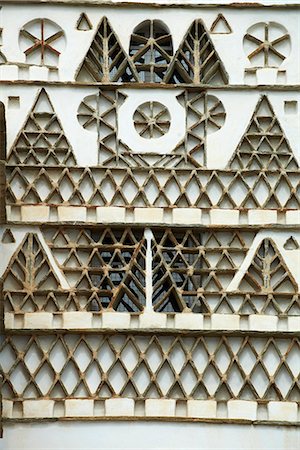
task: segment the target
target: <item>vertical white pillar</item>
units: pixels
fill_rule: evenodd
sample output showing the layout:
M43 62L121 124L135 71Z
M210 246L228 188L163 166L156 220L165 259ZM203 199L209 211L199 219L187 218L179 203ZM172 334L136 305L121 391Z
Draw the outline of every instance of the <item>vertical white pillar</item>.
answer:
M145 312L153 312L152 299L153 292L152 275L152 244L153 234L151 230L152 229L146 228L144 234L146 241L146 274L145 278L146 286L146 301Z

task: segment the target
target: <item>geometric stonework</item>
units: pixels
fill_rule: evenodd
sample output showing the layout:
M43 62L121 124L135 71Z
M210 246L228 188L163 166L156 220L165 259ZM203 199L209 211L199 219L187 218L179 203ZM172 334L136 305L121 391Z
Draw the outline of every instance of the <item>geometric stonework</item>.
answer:
M274 292L281 293L298 293L298 288L297 284L286 265L275 243L270 239L264 239L257 250L250 265L239 286L239 289L245 292L255 292L270 293Z
M219 85L228 84L228 76L221 60L201 19L197 19L192 24L188 30L175 55L166 74L164 81L167 83L189 83L202 84Z
M60 288L60 283L56 275L52 269L47 256L43 248L37 235L33 233L28 233L19 247L13 256L3 276L3 287L4 291L24 291L31 292L37 290L51 290Z
M76 24L76 29L80 31L88 31L92 29L93 28L89 18L83 11L78 19L77 23Z
M48 166L72 166L76 165L76 160L72 148L65 135L60 121L56 114L46 90L42 88L39 93L27 118L13 145L8 157L8 163L11 164L33 166L41 165Z
M127 152L111 158L111 166L106 162L104 167L67 167L55 167L55 182L51 167L15 166L7 166L7 205L23 205L35 203L40 204L58 205L63 201L69 205L96 206L169 207L184 207L234 209L240 210L260 208L290 210L297 210L300 206L300 171L287 172L270 170L262 171L254 178L252 170L237 171L201 169L192 168L192 164L186 167L184 157L172 154L155 156L153 165L142 156ZM134 164L130 171L126 165L126 159ZM170 158L178 158L170 168ZM131 186L130 192L125 188ZM115 166L118 160L120 167ZM153 167L154 163L159 167Z
M21 314L38 311L55 312L90 311L95 314L110 311L129 313L143 312L146 302L146 292L155 312L164 313L240 314L298 315L300 311L299 293L295 282L284 263L274 243L269 239L264 240L238 289L230 290L230 285L245 259L257 233L249 231L217 229L205 230L167 228L163 230L152 229L151 244L146 251L146 233L143 228L87 227L83 229L77 226L42 226L42 233L56 268L63 275L65 282L64 289L60 286L36 234L29 233L11 260L4 276L4 299L5 311ZM47 277L41 285L35 282L47 272ZM3 245L9 241L6 231ZM42 272L34 269L39 262ZM146 254L148 250L148 265L146 268ZM151 286L152 292L150 299L149 292Z
M26 61L33 64L57 66L59 57L64 46L64 31L55 23L47 19L35 19L25 24L20 31L20 35L19 40L21 49L23 50L26 57Z
M224 16L220 13L213 22L210 29L210 33L213 34L228 34L232 33L232 30L229 24Z
M134 123L135 128L139 135L146 139L158 138L166 134L170 127L170 115L168 110L165 106L158 102L147 102L139 105L135 112L133 117Z
M64 274L72 290L76 290L77 296L81 297L81 302L87 303L87 309L96 311L107 308L123 311L133 312L142 310L145 303L145 243L142 232L128 229L121 230L103 229L60 229L45 229L45 236L49 247L60 268Z
M147 82L161 82L163 79L173 54L172 36L171 36L168 28L161 20L146 20L138 25L134 30L132 35L131 35L129 55L134 63L139 74L140 81Z
M107 18L103 17L99 25L86 56L78 69L75 77L76 81L82 81L115 82L138 81L138 75L134 66L126 54L117 36L111 26Z
M126 96L117 90L105 91L99 90L98 95L90 95L84 98L80 104L78 109L77 116L78 121L85 130L91 131L97 133L98 151L98 164L106 164L118 157L119 145L120 145L118 137L118 108L124 103Z
M178 97L178 101L185 107L186 113L186 133L184 138L176 147L173 151L176 155L183 155L185 159L185 164L194 167L205 167L207 160L207 135L215 132L222 128L226 117L226 113L222 102L215 96L209 95L205 92L190 92L186 91Z
M118 155L120 143L118 137L118 110L125 100L126 96L117 90L99 90L98 94L85 97L79 106L77 114L78 123L86 130L98 133L97 134L98 150L98 164L107 164L112 159L114 160Z
M245 133L228 165L229 168L234 169L263 170L267 169L272 170L298 170L299 166L293 154L293 152L270 103L267 96L263 96L258 103L249 125Z
M290 36L285 27L280 24L273 22L265 22L267 23L260 22L250 27L244 37L244 49L250 62L257 67L279 67L289 55L290 52L291 42Z
M277 338L265 336L258 338L254 336L198 335L189 336L174 334L164 336L156 332L149 334L67 334L7 336L0 347L0 362L4 373L3 386L3 397L8 400L49 399L59 402L65 399L76 399L105 400L111 398L122 398L143 401L148 399L205 400L227 401L233 399L269 402L273 400L300 402L300 389L298 381L299 367L298 361L300 348L299 338L293 337ZM93 408L85 415L93 416Z
M161 312L178 312L183 311L208 312L211 308L205 298L214 293L220 296L231 282L246 254L253 237L253 233L231 232L226 233L219 231L206 232L193 230L181 231L167 229L163 232L154 231L153 254L153 305L155 310Z
M269 423L267 445L284 450L298 449L294 429L287 436L283 427L300 425L300 149L299 37L300 1L269 0L261 2L174 2L74 0L4 0L0 13L0 51L0 110L0 327L0 434L3 415L4 436L9 442L7 450L59 448L85 450L127 448L166 447L167 438L185 450L189 447L189 428L198 442L209 444L207 449L240 447L261 448L261 424ZM122 421L177 421L176 426L153 423L129 427L118 423ZM31 426L33 445L23 440ZM193 422L212 422L195 429ZM95 421L102 421L97 434ZM69 423L72 419L85 424Z

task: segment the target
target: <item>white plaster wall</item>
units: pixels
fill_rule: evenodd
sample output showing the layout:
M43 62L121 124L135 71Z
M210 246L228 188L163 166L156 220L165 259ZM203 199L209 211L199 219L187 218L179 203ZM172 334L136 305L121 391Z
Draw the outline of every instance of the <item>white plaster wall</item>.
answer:
M198 423L118 422L95 422L91 423L83 422L64 423L28 424L6 425L4 429L4 437L0 442L0 450L81 450L127 450L147 450L170 449L187 450L191 449L204 450L298 450L300 446L300 427L279 427L220 424Z
M300 14L294 10L286 10L283 15L281 10L261 9L246 10L224 9L181 9L179 14L177 8L165 8L158 10L154 8L146 7L137 9L132 14L132 9L88 6L71 6L65 7L54 5L26 5L26 9L18 5L19 14L15 15L15 5L4 4L2 11L2 16L0 25L3 29L3 45L1 49L10 62L25 62L25 56L19 46L19 32L23 25L36 18L46 18L55 22L64 30L66 38L66 45L59 58L59 77L60 81L74 80L74 76L89 47L100 20L104 15L108 17L126 52L128 53L130 36L136 25L147 19L159 19L165 22L168 27L173 38L174 52L177 48L192 22L197 18L202 18L208 30L219 13L223 13L233 30L233 34L223 35L212 34L211 37L221 57L228 72L231 84L244 84L244 69L252 66L243 50L243 38L249 27L259 22L277 22L284 26L290 34L292 43L290 55L279 68L287 71L287 83L291 84L300 83L300 64L299 59L300 49L299 28ZM94 28L89 31L78 31L75 26L79 16L83 11L87 13ZM291 0L283 3L295 3ZM180 2L175 0L175 4Z
M222 169L226 167L230 159L248 126L260 96L266 93L296 157L300 164L300 92L241 91L209 90L208 93L215 96L221 100L226 112L226 119L223 127L218 131L208 136L207 159L207 168L212 169ZM135 152L154 151L158 153L170 153L183 137L185 112L175 98L181 91L165 91L161 89L149 90L120 90L129 96L119 110L119 137ZM97 94L98 90L94 87L80 87L76 88L61 86L47 86L46 90L64 129L65 134L72 146L79 165L86 167L96 165L98 160L97 139L97 133L83 129L77 120L77 113L80 103L86 96ZM32 107L40 86L16 86L0 87L0 101L3 101L6 107L7 125L7 147L9 152ZM168 106L171 116L171 127L167 134L161 138L150 140L141 138L135 130L131 119L131 128L128 118L131 117L137 105L150 100L158 101ZM286 114L284 107L285 101L295 101L299 102L296 114ZM20 97L20 108L10 106L8 99L11 95ZM122 117L127 119L123 122Z

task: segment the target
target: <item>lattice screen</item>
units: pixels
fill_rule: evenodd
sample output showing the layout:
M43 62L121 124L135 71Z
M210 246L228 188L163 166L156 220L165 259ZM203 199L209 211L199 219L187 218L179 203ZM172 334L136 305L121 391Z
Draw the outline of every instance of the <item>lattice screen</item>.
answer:
M0 80L8 92L0 94L0 261L1 319L4 325L0 351L2 374L2 413L4 421L148 419L299 424L300 404L300 290L300 199L298 86L295 50L297 39L295 19L275 7L269 20L269 9L256 5L257 10L226 8L185 7L180 30L175 27L181 10L168 5L168 16L152 6L136 15L134 7L96 7L73 5L68 14L69 22L63 27L63 5L55 5L47 15L37 7L34 17L24 4L28 20L16 32L15 45L4 27L3 42L5 56L0 52ZM24 59L20 62L11 61L19 53ZM13 75L13 66L18 68L17 81ZM19 45L10 56L10 46Z

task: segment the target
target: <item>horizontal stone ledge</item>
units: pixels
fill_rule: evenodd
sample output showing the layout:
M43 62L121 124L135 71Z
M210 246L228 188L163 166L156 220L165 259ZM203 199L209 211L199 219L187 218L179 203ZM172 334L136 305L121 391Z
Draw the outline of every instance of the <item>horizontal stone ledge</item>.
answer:
M150 207L135 207L127 206L123 207L111 206L100 207L63 205L65 206L51 206L42 204L30 205L23 204L19 205L10 205L6 206L7 222L26 224L42 224L46 223L50 224L79 223L98 224L147 225L197 226L224 226L228 227L232 226L237 227L253 226L260 227L271 227L275 225L286 226L300 225L300 211L296 210L279 210L257 209L250 210L236 209L200 208L190 207L192 208L168 207L164 208Z
M216 314L206 315L194 313L160 313L148 311L138 314L132 314L125 312L100 312L73 311L69 312L36 312L20 313L6 312L4 317L5 329L22 331L31 330L123 330L145 330L192 331L221 331L232 332L236 331L247 332L271 332L286 333L284 332L296 333L300 333L300 316L276 316L260 314L241 315L235 314Z
M33 66L25 63L13 62L8 62L1 67L13 67L13 69L4 69L4 78L0 79L0 85L44 86L69 87L82 88L98 87L112 89L130 89L135 90L146 89L163 89L170 90L187 88L192 91L199 91L199 87L204 90L227 91L248 91L255 91L259 89L263 91L278 91L282 92L289 91L300 91L300 84L283 84L279 82L275 84L271 82L267 84L258 82L252 83L220 85L201 84L193 83L192 84L186 83L174 84L142 82L113 82L109 83L92 81L83 81L50 79L44 79L45 75L43 71L41 77L34 78L38 72L31 72L31 78L26 80L19 78L18 72L20 68L26 69ZM292 5L283 7L292 9ZM53 71L53 66L46 69ZM8 77L9 73L15 76ZM18 0L14 0L14 3L18 3ZM194 5L186 4L187 7ZM161 3L160 7L165 6ZM33 3L38 0L32 0ZM56 0L63 2L65 0ZM300 9L300 3L297 8ZM278 5L279 8L284 5ZM117 6L114 1L114 6ZM2 0L2 3L6 0ZM10 2L13 0L7 0ZM173 4L172 6L177 6Z
M72 419L89 420L109 418L113 419L168 420L203 420L227 422L275 423L290 424L299 424L298 417L300 407L297 402L283 401L270 401L262 404L252 400L241 400L237 399L225 401L207 400L149 399L136 400L131 398L89 399L76 399L63 400L57 399L31 399L20 401L2 399L3 418L13 420Z

